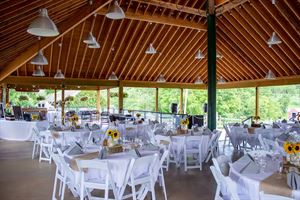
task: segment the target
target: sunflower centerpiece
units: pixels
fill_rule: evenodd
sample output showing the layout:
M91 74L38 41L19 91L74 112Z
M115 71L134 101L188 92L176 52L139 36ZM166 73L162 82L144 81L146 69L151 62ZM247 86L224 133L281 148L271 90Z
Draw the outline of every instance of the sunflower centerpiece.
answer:
M70 123L71 121L71 126L75 127L76 128L77 128L77 124L79 120L79 118L77 114L72 115L69 119Z
M188 118L184 118L180 120L181 129L184 130L188 130L189 120Z
M107 141L107 145L105 146L112 147L118 144L120 136L120 134L118 130L116 129L108 129L106 132L107 138L108 136Z
M300 166L300 142L294 142L288 141L284 143L284 149L287 154L288 154L287 158L287 162L288 161L292 164L298 166Z

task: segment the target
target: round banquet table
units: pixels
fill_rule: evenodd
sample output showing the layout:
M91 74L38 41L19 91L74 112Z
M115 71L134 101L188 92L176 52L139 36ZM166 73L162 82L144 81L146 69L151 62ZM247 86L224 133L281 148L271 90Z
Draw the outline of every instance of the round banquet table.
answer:
M36 127L40 130L44 130L48 128L49 124L48 121L29 121L17 120L13 121L5 120L0 120L0 138L3 139L7 140L24 141L30 141L32 140L33 132L33 128Z
M259 172L244 172L246 173L241 172L242 165L244 167L243 162L239 162L239 160L235 162L231 165L230 170L229 177L238 184L236 186L237 193L241 193L247 196L249 200L255 200L259 199L259 191L263 191L267 193L285 196L289 196L287 194L298 200L300 200L300 191L293 190L288 187L285 173L284 175L277 173L279 165L279 161L270 157L265 156L266 162L266 167L264 171L259 170ZM256 151L248 152L253 158L257 152L265 155L270 154L268 152L259 150L261 151Z

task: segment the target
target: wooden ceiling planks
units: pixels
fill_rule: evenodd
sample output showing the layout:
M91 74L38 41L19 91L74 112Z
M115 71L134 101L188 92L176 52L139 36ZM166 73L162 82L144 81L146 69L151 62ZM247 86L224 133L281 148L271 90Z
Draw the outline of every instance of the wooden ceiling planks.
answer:
M61 41L57 41L43 50L50 64L43 68L48 77L53 77L58 68L62 70L67 78L106 79L114 71L121 80L148 81L155 81L160 74L164 74L168 82L192 83L199 75L206 83L207 77L206 57L200 61L195 59L195 54L199 48L206 55L207 46L206 32L193 30L193 27L182 27L162 21L163 24L151 23L137 20L134 14L147 17L151 20L151 16L165 19L185 21L189 23L197 23L203 26L206 20L204 13L206 1L186 0L121 0L120 5L126 12L131 13L132 18L120 20L110 20L104 16L90 17L62 37ZM300 75L300 35L299 31L300 7L299 1L293 0L284 0L272 5L271 1L254 0L250 2L243 0L236 4L226 0L216 1L216 8L219 15L217 19L217 48L225 57L217 60L217 77L223 76L226 81L233 82L247 80L263 79L268 70L272 70L277 76L282 77ZM82 0L73 0L69 1L57 0L33 1L25 0L17 2L10 0L0 3L7 6L0 8L0 69L4 68L11 61L29 47L36 44L37 39L26 32L28 25L37 15L40 8L47 7L51 18L56 23L63 22L89 2ZM89 49L83 40L91 29L100 44L100 49ZM35 67L28 62L13 73L18 76L31 76ZM283 43L269 48L267 42L274 30ZM144 52L151 42L159 53L155 55L148 55ZM107 7L99 13L105 14ZM57 45L61 43L61 48Z

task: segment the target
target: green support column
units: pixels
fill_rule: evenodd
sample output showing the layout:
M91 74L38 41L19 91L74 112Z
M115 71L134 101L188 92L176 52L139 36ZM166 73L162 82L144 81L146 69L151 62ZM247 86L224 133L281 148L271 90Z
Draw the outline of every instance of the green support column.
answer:
M208 82L207 86L208 92L208 114L207 118L208 128L212 130L216 128L216 31L215 14L210 14L207 16L208 32L207 30L208 42Z

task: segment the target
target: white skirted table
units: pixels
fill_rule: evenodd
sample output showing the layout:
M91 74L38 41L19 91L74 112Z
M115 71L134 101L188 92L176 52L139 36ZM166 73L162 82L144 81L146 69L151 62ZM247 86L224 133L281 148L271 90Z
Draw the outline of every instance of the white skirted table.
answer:
M23 141L28 141L32 140L33 130L34 127L36 127L40 130L47 129L49 125L48 121L29 121L31 122L21 120L17 120L13 121L6 120L2 119L4 120L0 120L0 139L10 140Z

